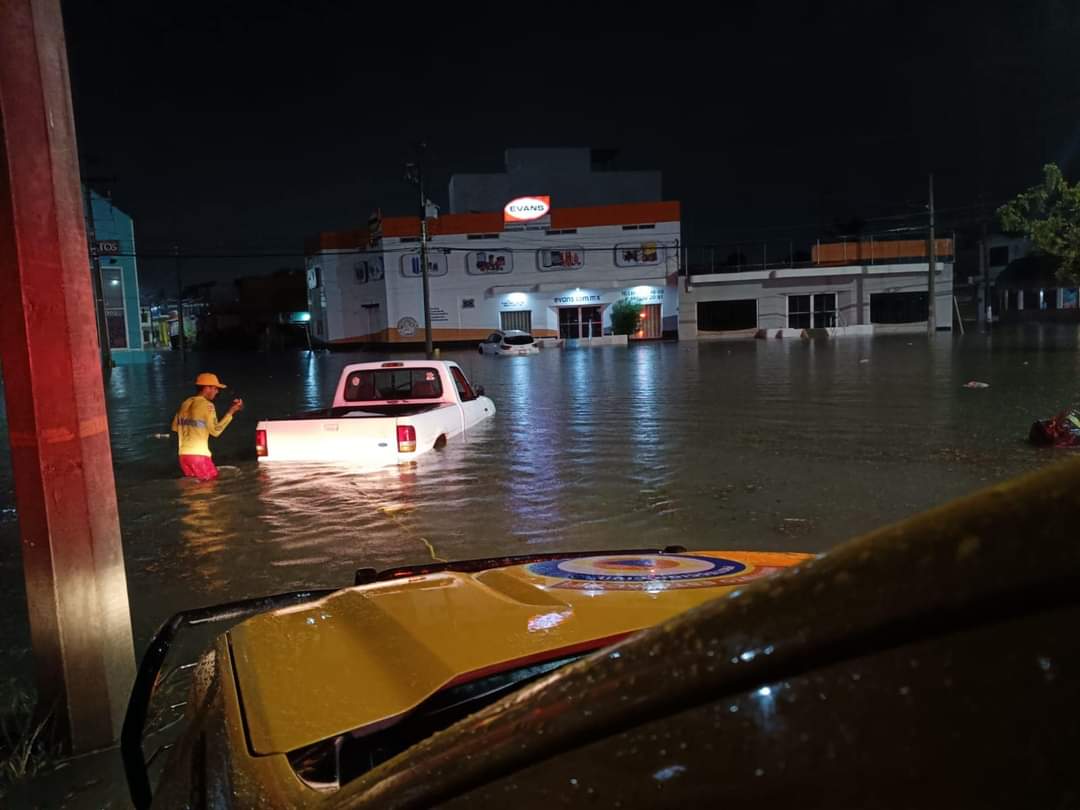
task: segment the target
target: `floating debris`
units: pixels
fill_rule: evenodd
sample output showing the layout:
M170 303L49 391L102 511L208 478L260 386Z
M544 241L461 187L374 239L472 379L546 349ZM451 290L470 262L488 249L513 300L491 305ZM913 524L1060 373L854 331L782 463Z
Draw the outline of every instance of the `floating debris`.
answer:
M783 519L779 527L779 531L784 534L799 536L807 535L815 529L813 521L806 518L790 517Z
M969 389L983 389L991 387L989 384L984 382L972 380L964 384L963 387Z

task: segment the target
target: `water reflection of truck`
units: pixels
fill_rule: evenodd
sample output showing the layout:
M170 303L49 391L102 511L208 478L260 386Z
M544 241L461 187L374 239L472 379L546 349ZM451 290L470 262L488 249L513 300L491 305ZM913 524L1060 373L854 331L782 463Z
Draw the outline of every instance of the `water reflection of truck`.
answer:
M345 462L365 467L379 467L408 461L459 436L467 437L472 428L495 413L495 406L480 387L473 387L456 362L419 360L353 364L343 370L331 408L282 419L260 421L256 427L256 450L260 462Z

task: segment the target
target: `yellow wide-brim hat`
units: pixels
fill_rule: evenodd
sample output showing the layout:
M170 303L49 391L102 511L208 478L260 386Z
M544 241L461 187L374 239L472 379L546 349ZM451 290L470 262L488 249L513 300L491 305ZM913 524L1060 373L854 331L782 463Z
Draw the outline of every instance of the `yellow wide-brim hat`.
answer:
M199 387L210 386L221 389L225 389L227 386L220 382L216 374L210 373L201 373L196 377L195 385Z

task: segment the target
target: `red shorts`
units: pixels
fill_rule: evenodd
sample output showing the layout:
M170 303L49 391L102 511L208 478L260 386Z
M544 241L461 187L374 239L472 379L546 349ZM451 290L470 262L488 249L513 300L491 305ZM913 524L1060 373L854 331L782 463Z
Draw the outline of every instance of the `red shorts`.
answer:
M192 455L179 455L179 461L182 472L185 476L197 478L205 481L214 479L218 477L218 471L210 456Z

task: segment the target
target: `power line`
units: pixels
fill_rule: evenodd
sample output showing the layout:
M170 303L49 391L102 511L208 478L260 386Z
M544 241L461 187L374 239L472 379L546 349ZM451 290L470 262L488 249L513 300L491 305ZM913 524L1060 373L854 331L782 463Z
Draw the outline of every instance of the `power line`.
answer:
M597 237L584 234L574 242L561 242L557 245L542 245L535 241L524 247L521 241L542 239L550 235L537 232L500 231L497 239L475 241L487 244L465 245L438 245L439 234L430 243L432 251L451 252L491 252L498 251L519 253L576 248L584 252L604 252L626 245L652 242L665 247L674 247L673 243L658 239L652 239L638 231L633 237L628 231L624 241L600 241ZM304 258L311 255L302 248L273 248L261 250L246 247L234 248L230 247L214 248L201 247L181 255L187 259L245 259ZM320 249L316 252L330 255L415 253L420 248L418 240L375 248L336 248ZM771 231L798 232L805 230L821 231L824 227L819 223L759 226L748 229L723 229L724 232L739 233ZM133 253L116 253L109 256L148 259L174 258L172 248L142 248ZM966 213L995 210L1001 203L978 203L936 209L937 215ZM862 223L915 221L925 216L923 211L856 219ZM761 242L762 238L749 237L718 240L701 240L683 247L702 247ZM887 233L926 230L926 225L913 225L906 228L890 228ZM874 233L854 234L850 237L870 238ZM831 234L828 239L844 238L842 234ZM559 234L559 236L571 236L575 234Z

